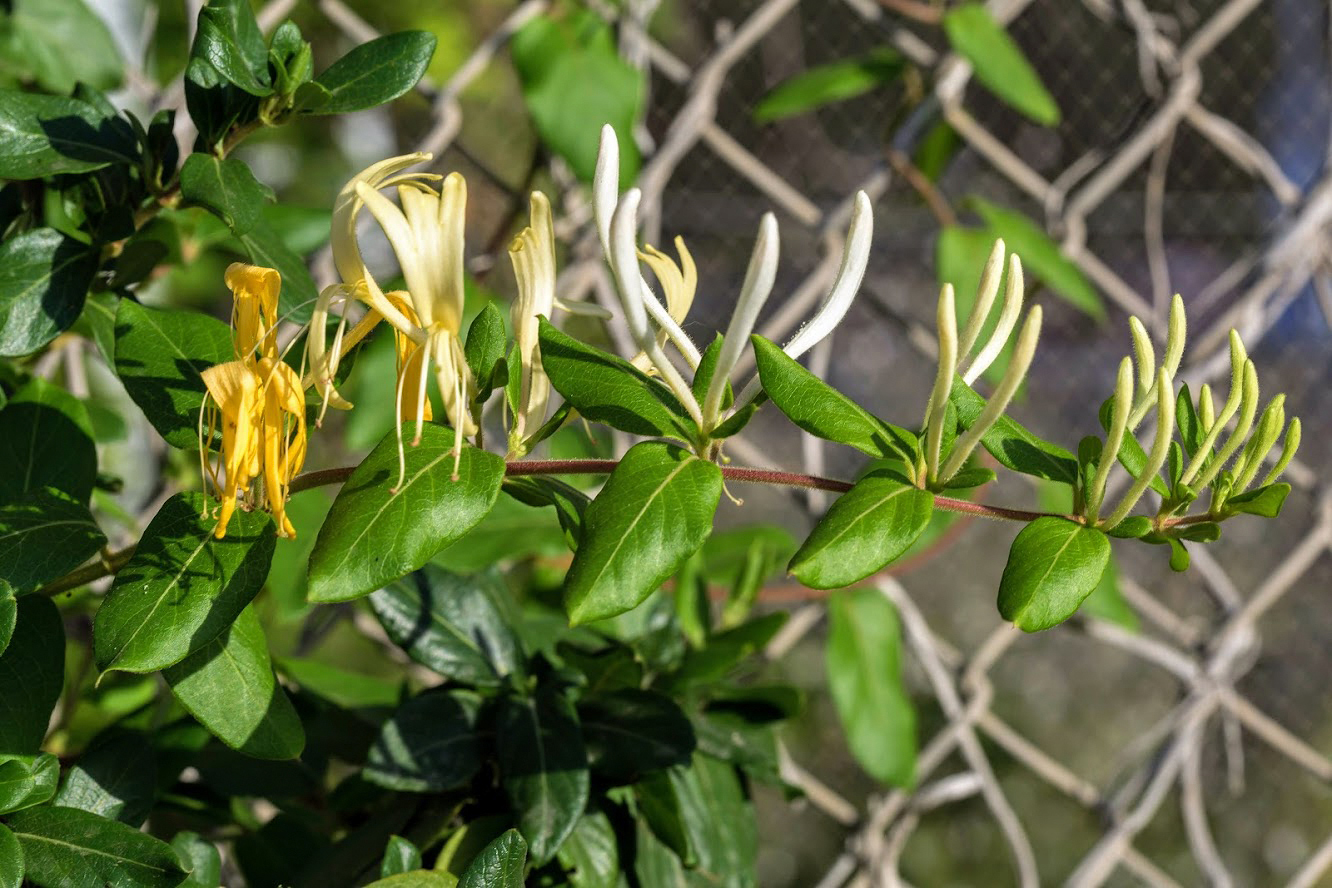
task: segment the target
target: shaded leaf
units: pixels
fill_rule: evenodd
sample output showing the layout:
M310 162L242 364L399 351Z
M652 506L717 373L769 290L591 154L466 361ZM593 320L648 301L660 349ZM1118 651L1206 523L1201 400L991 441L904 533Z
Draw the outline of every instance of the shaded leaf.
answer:
M0 133L4 134L5 150L0 156L0 179L26 180L96 170L112 164L131 164L137 162L138 152L133 133L123 120L107 117L95 107L78 99L0 89Z
M0 583L8 583L16 594L30 592L76 568L108 542L87 507L55 488L45 488L0 507Z
M1115 559L1112 557L1107 560L1105 569L1099 582L1080 607L1080 612L1091 617L1114 623L1131 632L1139 632L1140 624L1136 613L1123 596L1119 586Z
M60 777L60 762L55 756L47 753L14 757L0 763L0 813L7 813L43 804L55 796Z
M695 746L694 731L689 720L676 702L663 694L645 690L625 689L582 699L578 709L590 767L597 774L616 782L629 782L641 774L688 762Z
M12 0L8 7L0 72L25 81L34 81L46 91L55 94L68 94L79 83L102 90L116 86L122 81L124 65L114 39L103 20L81 0Z
M466 783L481 765L481 754L475 728L480 701L476 695L468 692L432 690L419 695L404 703L383 726L367 757L364 775L372 783L392 789L411 792L435 792L453 789Z
M146 819L155 799L157 775L155 752L150 737L138 732L124 732L100 739L77 760L67 773L54 802L58 806L77 808L137 827Z
M617 888L621 883L616 833L608 817L600 811L590 811L583 816L558 852L559 863L565 868L570 888Z
M390 836L389 842L385 850L380 871L381 878L386 878L397 875L405 874L422 867L422 856L420 850L410 841L398 835Z
M246 607L224 633L180 662L164 670L163 675L178 701L215 736L232 748L256 758L279 760L295 759L305 747L305 733L300 719L274 673L263 628L252 608Z
M11 238L0 245L0 356L20 356L36 351L72 325L82 312L88 291L98 267L97 253L89 247L50 228L36 228Z
M64 683L65 635L63 621L54 603L43 597L26 596L18 601L16 625L8 645L0 657L0 688L9 689L0 695L0 755L31 755L37 753L45 736L52 711L60 695Z
M673 769L669 773L680 807L682 821L696 855L698 871L715 875L717 885L737 888L756 885L757 831L753 808L749 805L735 770L731 765L697 753L691 767Z
M221 218L237 236L247 233L260 218L260 212L265 202L273 199L273 191L258 181L246 163L235 157L219 158L215 155L195 152L189 156L180 170L180 186L181 196L187 204L203 207Z
M276 537L272 519L264 512L238 510L232 517L225 539L214 538L215 519L201 516L213 506L202 493L180 493L166 501L146 528L132 558L119 572L94 620L94 654L99 671L151 672L171 666L219 638L237 618L262 587L270 565Z
M157 431L174 447L191 450L199 448L199 417L206 390L201 374L210 367L234 359L234 347L227 325L210 316L188 311L158 309L140 305L130 299L121 299L115 315L115 369L128 393Z
M589 795L589 773L579 720L572 703L551 688L540 688L534 696L526 698L506 698L499 703L496 717L497 749L501 784L517 816L518 827L529 846L533 864L540 865L551 859L582 816Z
M476 857L463 874L458 883L458 888L522 888L524 883L527 843L518 830L510 829L486 846Z

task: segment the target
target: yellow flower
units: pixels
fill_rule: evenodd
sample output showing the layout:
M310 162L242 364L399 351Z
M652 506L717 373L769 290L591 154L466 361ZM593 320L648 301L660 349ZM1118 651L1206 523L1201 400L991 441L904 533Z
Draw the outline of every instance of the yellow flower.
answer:
M518 295L512 306L511 319L521 367L521 383L518 404L508 446L512 455L522 453L524 438L543 423L548 406L551 385L542 365L538 339L539 317L551 318L555 304L556 275L553 220L548 199L541 192L532 192L530 199L530 223L511 244L509 252L518 286Z
M352 406L333 389L333 378L341 355L382 319L396 329L399 366L396 405L401 477L406 472L401 443L401 419L410 412L416 419L415 443L419 443L423 423L432 417L426 384L433 373L455 434L455 448L460 455L463 438L477 433L469 407L476 388L460 340L464 295L464 235L466 184L456 172L443 178L438 191L432 185L439 175L401 171L430 158L429 154L413 154L384 160L362 171L343 188L335 203L332 224L332 255L342 283L326 289L317 302L308 343L313 382L327 404L343 408ZM356 234L357 220L362 209L367 209L382 228L398 260L407 285L407 290L385 294L364 264ZM338 298L364 300L372 310L345 339L340 335L329 352L324 339L328 312ZM396 185L401 208L380 192Z
M696 266L682 238L677 236L673 241L680 260L678 265L667 254L648 244L637 255L652 269L665 296L666 312L677 325L683 323L694 301L698 280ZM649 375L655 375L657 371L646 353L640 351L631 361L635 366ZM665 329L659 329L656 336L659 347L664 347L670 336Z
M204 370L202 375L207 392L200 418L201 458L205 475L212 480L222 499L215 536L221 539L240 498L244 495L251 506L259 501L251 486L257 477L263 480L263 501L274 516L281 536L295 538L296 532L284 513L290 482L303 466L307 445L304 390L299 374L281 360L276 341L277 310L280 276L277 270L235 263L226 270L225 279L234 296L232 322L236 359ZM207 454L220 420L222 443L220 466L224 479Z

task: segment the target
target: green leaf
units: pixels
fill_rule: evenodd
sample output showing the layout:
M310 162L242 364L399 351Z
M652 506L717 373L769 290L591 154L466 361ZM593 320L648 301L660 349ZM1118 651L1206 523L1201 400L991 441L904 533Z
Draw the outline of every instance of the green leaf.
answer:
M0 813L7 813L43 804L55 796L60 777L60 762L54 755L43 753L33 756L19 756L0 763Z
M981 276L997 235L987 229L947 225L941 228L935 243L935 267L937 280L941 287L946 283L954 286L956 316L962 324L970 316L974 308ZM993 384L998 384L1006 370L1013 348L1013 337L1009 338L982 377ZM987 342L995 329L1000 312L992 309L977 338L978 344ZM1001 287L1006 278L1006 266L1001 272Z
M404 31L379 37L356 47L334 63L313 81L321 89L298 92L298 107L303 114L341 114L375 107L398 98L413 88L425 73L436 46L436 36L424 31ZM303 104L308 96L319 96L316 101Z
M120 571L94 619L94 650L97 669L147 673L178 663L223 635L264 585L276 540L273 520L264 512L237 510L232 516L225 539L214 538L215 519L202 516L215 506L200 493L180 493L167 500L148 525L131 560Z
M1013 544L1001 579L998 598L1000 614L1026 632L1033 632L1053 627L1070 617L1102 579L1111 551L1108 537L1099 530L1056 517L1046 516L1031 522L1018 535Z
M235 157L219 158L211 154L195 152L189 156L180 170L180 192L186 204L203 207L222 219L236 235L242 235L249 231L260 218L260 211L265 203L273 199L273 191L258 181L246 163Z
M367 757L364 776L372 783L392 789L410 792L440 792L463 786L481 766L481 752L476 733L479 698L473 693L435 689L416 696L400 706L382 728Z
M572 625L605 618L633 609L658 587L707 539L721 494L722 476L720 468L670 444L650 441L637 444L627 452L585 514L582 540L565 580L564 603Z
M98 268L97 254L91 248L50 228L38 228L23 233L0 244L0 356L22 356L40 349L73 324L82 312L88 289Z
M303 258L287 245L283 238L262 213L248 231L236 238L241 250L253 264L273 268L280 273L282 282L279 298L279 309L283 319L300 325L309 321L318 293L312 277Z
M651 379L627 361L578 342L542 318L539 333L542 362L554 388L586 418L636 435L673 437L690 442L698 434L693 424L673 395L659 380Z
M138 161L138 149L132 132L123 120L107 117L95 107L78 99L0 89L0 133L4 136L5 150L0 156L0 179L29 180L69 173L89 172L114 164L132 164Z
M565 159L581 181L592 182L599 145L599 128L586 122L609 123L616 131L620 147L620 182L631 182L636 178L640 162L632 131L640 116L645 86L642 72L620 58L611 29L592 12L580 9L569 9L559 16L546 14L533 19L513 36L509 48L527 106L542 140L554 153Z
M1119 586L1115 559L1112 557L1107 560L1105 569L1097 586L1083 602L1080 608L1082 613L1094 618L1117 624L1130 632L1138 633L1140 626L1136 613L1124 598Z
M368 884L365 888L456 888L458 882L453 876L442 873L419 869L413 871L394 874Z
M689 834L684 825L678 798L669 772L654 772L635 782L633 786L639 824L646 825L657 838L680 858L678 862L692 867L698 862L690 843Z
M770 641L786 622L788 616L784 611L762 615L733 628L715 634L709 638L705 647L689 652L676 677L677 684L707 686L718 681L740 662L759 651Z
M382 860L380 874L382 879L407 873L422 868L422 856L420 850L411 841L395 834L390 838Z
M0 823L0 888L21 888L24 874L24 863L22 849L16 837L8 828Z
M10 642L16 623L18 607L13 588L4 581L0 581L0 656L4 653Z
M662 694L647 690L625 689L582 699L578 710L590 766L593 772L616 783L630 783L640 774L688 762L696 746L692 724L675 701Z
M472 372L478 387L477 400L481 402L497 385L497 372L504 366L505 350L508 340L502 313L493 302L487 302L469 326L464 352L467 363Z
M14 0L8 7L7 19L0 28L0 78L34 82L48 92L55 94L68 94L78 83L101 89L108 89L121 84L124 65L114 39L102 19L81 0Z
M1285 500L1291 491L1291 484L1284 482L1276 482L1231 497L1226 500L1225 509L1227 513L1239 513L1252 514L1270 518L1277 517Z
M79 503L88 503L96 478L97 459L87 410L80 401L59 387L40 378L34 378L17 391L0 413L0 467L0 504L9 503L46 488L60 490Z
M458 888L523 888L525 875L525 865L527 853L527 843L517 829L510 829L486 846L471 863L458 882Z
M757 123L765 123L786 118L861 95L896 80L905 69L905 61L901 54L885 45L859 57L848 58L829 64L811 67L784 81L763 97L754 108L752 116Z
M149 735L136 732L117 732L108 737L101 738L81 756L68 772L54 801L56 805L84 810L137 827L147 818L156 796L157 780L156 755Z
M887 598L876 589L867 588L839 593L829 598L829 634L825 651L828 685L852 753L864 769L878 781L906 789L914 784L917 746L915 712L901 677L901 637L897 613Z
M423 566L433 555L474 528L494 506L506 468L502 457L470 447L463 447L456 481L454 477L453 430L427 423L419 446L405 445L406 472L400 485L397 436L391 431L359 465L341 489L321 529L310 559L309 599L316 602L344 601L364 596Z
M176 833L172 840L171 844L183 866L190 871L190 876L182 885L186 888L219 888L221 876L221 859L217 848L211 843L203 839L196 833L189 830Z
M262 97L273 94L268 67L268 49L248 0L212 0L200 12L191 57L205 60L230 83L252 95Z
M753 808L748 802L735 770L731 765L701 754L695 754L692 767L671 769L669 775L679 803L682 822L697 859L697 869L704 873L716 874L722 886L752 886L756 884L757 830Z
M982 445L1004 466L1024 474L1073 485L1078 482L1078 465L1073 453L1038 437L1009 417L1004 416L982 437ZM955 378L949 400L956 406L958 420L963 429L969 428L978 418L986 403L985 399L959 378Z
M1176 403L1176 421L1177 437L1190 456L1197 452L1203 441L1204 433L1194 405L1193 399L1187 383L1182 383L1178 393Z
M967 204L984 219L993 236L1003 238L1009 251L1019 255L1025 269L1070 305L1097 321L1105 320L1105 310L1102 301L1079 267L1062 253L1059 247L1031 219L1020 213L997 205L976 196L967 198Z
M301 720L275 676L264 631L252 608L246 607L237 617L228 630L178 663L164 670L163 676L179 702L216 737L232 748L255 758L283 760L298 758L305 745L305 735Z
M934 494L916 487L895 472L879 469L858 480L852 489L837 499L791 560L789 570L805 585L817 589L837 588L849 585L875 573L902 555L925 529L933 512Z
M621 878L616 832L607 815L599 811L590 811L583 816L558 852L558 860L566 871L569 888L621 888L624 884Z
M751 337L763 389L781 411L802 430L826 440L847 444L875 457L899 457L910 463L916 448L914 436L877 418L809 372L774 343L756 335Z
M108 542L87 507L55 488L45 488L0 507L0 583L8 583L16 594L30 592L76 568Z
M517 816L518 826L528 844L534 865L541 865L551 859L582 816L589 795L589 772L579 721L573 706L563 695L548 687L544 687L528 698L506 698L499 703L496 719L497 750L501 784Z
M1045 126L1055 126L1061 119L1059 107L1016 43L993 18L985 7L978 3L966 3L947 12L943 18L943 27L952 48L972 65L976 78L1003 101L1034 121Z
M186 450L195 450L200 446L198 424L206 390L201 374L211 366L234 360L234 347L228 326L214 318L195 312L144 307L130 299L121 299L115 315L115 369L128 393L154 427L171 446Z
M980 467L970 467L960 471L946 482L943 486L945 490L971 490L992 483L997 477L996 473L991 469Z
M52 711L60 695L64 683L65 637L63 621L54 603L43 597L28 596L18 600L16 625L8 645L0 657L0 688L10 689L0 695L0 755L31 755L37 753L45 736Z
M41 807L9 815L6 820L22 848L26 869L25 878L41 888L98 888L107 884L121 888L174 888L187 878L171 846L130 826L74 808Z
M525 655L503 607L507 593L500 578L492 573L463 577L428 563L425 567L371 594L370 604L389 637L418 662L449 679L464 684L487 687L501 686L509 676L523 678Z
M433 557L430 562L452 571L465 572L477 571L498 563L522 559L535 555L551 557L565 555L569 548L555 516L542 508L535 508L510 496L500 496L490 513L469 533ZM507 478L503 490L509 493L513 483L524 479Z
M361 708L394 707L401 697L401 686L398 681L366 675L310 659L292 658L279 658L277 664L281 673L304 691L350 709Z

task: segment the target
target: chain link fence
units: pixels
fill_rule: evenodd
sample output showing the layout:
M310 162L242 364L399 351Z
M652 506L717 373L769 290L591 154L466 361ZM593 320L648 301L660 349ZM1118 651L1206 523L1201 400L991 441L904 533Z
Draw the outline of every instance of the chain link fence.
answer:
M1012 529L977 522L876 584L901 615L910 685L922 715L917 787L909 792L870 786L845 753L821 681L822 604L799 588L774 591L793 617L771 648L772 668L812 689L809 714L788 736L783 775L805 793L794 805L761 792L761 885L844 886L945 885L1332 885L1332 698L1327 690L1332 636L1332 493L1319 479L1329 464L1332 280L1332 82L1328 4L1304 0L991 0L986 5L1028 55L1064 112L1057 128L1036 127L986 93L930 21L941 5L920 0L590 0L592 9L617 24L622 56L648 73L649 101L640 140L647 240L683 235L698 258L701 281L692 332L709 334L729 314L759 214L776 210L782 233L782 276L760 332L779 340L810 312L835 275L852 192L863 187L875 202L875 248L863 292L842 330L813 353L810 366L876 413L907 421L921 411L932 373L933 258L939 211L974 193L1023 211L1051 234L1109 302L1109 320L1099 325L1045 294L1048 330L1017 416L1036 429L1071 441L1074 429L1090 429L1127 345L1126 314L1136 314L1160 337L1170 294L1183 293L1192 326L1184 380L1224 384L1226 331L1238 327L1266 379L1304 420L1306 448L1288 474L1296 488L1278 522L1226 525L1235 547L1194 548L1190 573L1170 574L1158 552L1122 552L1118 580L1141 631L1086 617L1034 637L1001 623L992 602ZM459 67L419 88L430 112L405 121L381 115L338 137L349 154L422 149L467 172L474 185L473 271L489 272L533 178L562 192L559 233L570 249L560 282L564 298L610 298L584 195L559 163L528 176L505 169L508 111L488 79L508 77L504 43L547 2L454 11L485 31ZM935 186L900 161L923 131L891 87L776 124L755 124L751 109L778 82L806 68L889 44L920 70L926 120L946 120L964 145ZM729 452L745 463L845 475L857 468L851 456L795 434L776 415L764 415ZM374 4L278 0L262 10L266 26L311 8L348 43L377 34ZM824 501L756 492L743 507L724 507L722 521L813 522ZM1031 502L1031 490L998 486L995 498ZM315 259L316 279L332 277L327 255Z

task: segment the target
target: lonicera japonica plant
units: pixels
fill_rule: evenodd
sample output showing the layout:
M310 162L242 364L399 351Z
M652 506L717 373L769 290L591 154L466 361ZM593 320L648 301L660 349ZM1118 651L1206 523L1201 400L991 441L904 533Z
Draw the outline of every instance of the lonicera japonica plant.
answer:
M1069 620L1104 576L1113 538L1169 545L1171 567L1187 569L1186 542L1210 543L1237 514L1276 515L1290 487L1279 480L1300 442L1278 394L1261 411L1256 368L1234 334L1227 395L1175 386L1187 335L1182 301L1173 302L1162 361L1139 321L1101 414L1104 430L1070 450L1036 436L1006 415L1038 348L1042 309L1025 306L1022 263L996 242L968 317L958 318L951 286L938 296L936 382L892 424L860 407L797 363L846 316L867 267L873 224L870 198L855 195L839 272L818 311L783 345L752 335L778 268L778 222L765 214L727 329L701 348L684 329L698 277L682 239L670 254L638 240L638 191L622 191L618 136L605 126L590 186L594 227L618 297L611 310L560 297L553 206L539 191L508 250L517 286L506 317L493 300L469 308L463 176L420 171L432 158L414 153L374 163L332 194L329 246L337 280L320 291L260 208L271 195L232 152L250 133L304 115L350 112L402 96L422 75L434 44L428 34L393 34L360 46L314 78L310 47L289 22L265 40L244 1L204 8L184 81L196 149L180 164L169 111L144 126L84 84L70 97L0 90L0 128L20 134L0 155L0 256L0 466L0 887L253 884L440 886L754 884L753 780L782 785L774 728L800 711L795 689L752 681L754 658L781 627L784 614L750 615L757 591L778 563L812 589L850 587L903 557L938 511L985 515L1022 525L997 580L1001 616L1030 632ZM844 690L875 682L888 706L848 730L851 749L876 779L907 786L915 759L911 706L898 678L894 617L883 598L834 597L828 668L842 714L858 705ZM768 401L801 429L872 458L854 483L730 463L724 448ZM196 228L220 222L219 248L241 255L216 284L231 291L230 321L139 301L152 270L186 261L162 240L164 229ZM812 487L840 494L799 545L765 533L712 533L723 489L748 483ZM169 451L144 526L119 503L114 448L130 422L88 393L89 362L136 405ZM312 467L335 416L359 409L346 394L356 373L358 397L392 403L392 428L357 465ZM1067 487L1069 514L1022 511L955 497L996 478L987 463ZM581 440L599 424L639 439L618 458L542 458L557 440ZM624 324L636 353L616 356L560 329L565 317ZM359 240L372 225L383 232L402 272L397 286L368 270ZM572 559L534 551L505 527L515 516L547 524ZM348 638L373 640L373 669L343 661ZM972 387L1008 348L1007 367L987 398ZM393 368L358 358L379 337L392 346ZM885 647L859 658L848 625ZM758 362L753 378L735 372L747 348ZM308 503L337 485L326 515ZM314 607L289 601L294 584Z

